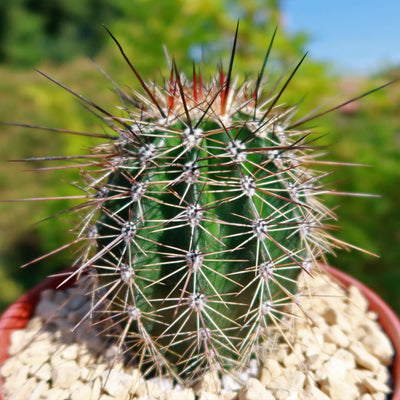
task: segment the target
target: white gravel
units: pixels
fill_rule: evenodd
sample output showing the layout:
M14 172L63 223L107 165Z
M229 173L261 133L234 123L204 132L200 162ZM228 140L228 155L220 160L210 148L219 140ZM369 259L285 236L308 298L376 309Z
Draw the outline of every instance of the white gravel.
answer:
M279 343L273 352L269 348L264 351L264 361L260 367L254 360L246 370L235 376L241 379L241 384L230 375L218 376L208 373L192 388L183 388L168 379L156 378L145 380L138 369L123 366L118 360L110 371L109 367L115 351L87 321L80 324L78 329L73 330L74 326L88 310L90 302L83 294L74 294L74 299L58 312L59 307L76 289L72 288L62 291L44 291L35 315L24 330L15 331L11 336L10 357L1 368L4 383L2 391L5 400L206 400L384 400L390 391L388 366L391 362L394 352L390 341L376 322L377 316L368 310L368 303L356 287L350 288L347 295L323 275L311 279L312 287L304 285L305 280L299 278L302 310L294 306L291 311L295 317L290 322L293 328L287 334L291 344ZM44 328L43 321L52 318Z

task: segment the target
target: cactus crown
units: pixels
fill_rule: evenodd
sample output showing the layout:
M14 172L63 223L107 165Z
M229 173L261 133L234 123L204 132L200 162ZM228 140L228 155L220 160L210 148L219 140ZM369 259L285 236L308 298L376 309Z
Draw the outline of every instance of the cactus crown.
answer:
M317 153L311 144L310 132L296 129L305 121L291 122L297 108L279 104L280 97L304 59L300 61L278 92L266 96L263 89L263 74L275 34L272 38L258 79L238 85L231 78L237 35L236 31L228 72L224 73L221 67L216 77L207 84L195 65L191 82L172 64L169 80L162 85L145 83L130 62L116 39L110 34L142 86L144 91L128 93L118 90L125 117L117 117L67 88L95 110L112 131L107 142L92 149L92 157L82 172L86 202L77 209L84 212L77 230L84 249L76 263L76 274L90 270L95 282L92 314L108 320L114 328L118 326L117 338L121 351L129 355L131 362L140 362L145 372L154 370L188 380L207 368L233 368L247 362L267 339L266 328L284 323L287 305L296 302L296 278L301 269L309 273L326 252L338 244L327 232L326 222L335 216L316 197L324 190L319 180L325 174L311 169Z

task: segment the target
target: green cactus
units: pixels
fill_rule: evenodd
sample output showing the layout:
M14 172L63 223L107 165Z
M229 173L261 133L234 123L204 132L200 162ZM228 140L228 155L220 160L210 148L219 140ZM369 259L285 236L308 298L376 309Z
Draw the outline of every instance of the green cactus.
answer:
M262 97L262 77L272 44L272 39L258 80L236 87L231 78L237 36L236 32L228 73L224 74L221 68L217 77L208 84L203 83L201 73L193 66L193 81L189 80L172 64L170 79L164 86L150 86L144 83L117 42L119 48L143 86L146 94L120 92L126 119L106 114L104 118L117 135L112 137L109 144L99 146L93 151L99 158L87 174L88 189L97 188L93 207L83 220L80 234L96 244L96 251L85 255L78 271L94 266L100 299L92 309L110 314L113 321L121 326L120 345L131 357L151 369L154 365L179 377L189 378L208 367L231 368L249 360L265 337L265 329L285 316L285 306L294 300L296 275L303 269L308 271L329 247L329 239L322 222L332 216L316 199L318 174L309 169L314 150L308 143L309 133L292 129L290 119L296 109L278 106L279 98L303 60L296 67L279 93L267 98Z
M145 373L165 373L187 381L208 369L231 369L245 364L268 338L266 328L284 323L288 304L296 304L296 277L302 269L311 275L313 269L330 249L341 244L329 235L326 223L335 215L316 198L324 190L319 180L326 174L311 169L317 155L308 131L296 129L310 118L292 122L296 108L279 104L280 97L303 61L303 57L277 93L264 95L263 74L274 39L273 35L257 80L237 85L231 78L237 38L236 32L228 72L224 73L221 67L216 77L206 84L197 67L193 65L193 78L189 81L172 63L169 80L164 85L146 84L132 65L114 36L110 34L142 86L143 93L118 91L125 117L116 117L65 86L60 85L89 105L109 127L108 141L95 147L82 173L87 202L77 209L84 211L76 242L87 242L76 263L75 275L90 270L94 279L92 316L109 321L121 351L134 363L139 363Z

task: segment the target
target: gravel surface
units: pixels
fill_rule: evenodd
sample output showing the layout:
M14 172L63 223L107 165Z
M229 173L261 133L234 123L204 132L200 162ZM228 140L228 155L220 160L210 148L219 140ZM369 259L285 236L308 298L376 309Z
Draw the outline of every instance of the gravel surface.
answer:
M11 337L10 358L2 365L1 374L4 378L3 393L4 400L187 400L384 400L389 391L389 367L394 353L391 343L376 322L377 314L368 311L368 303L356 287L351 287L347 295L322 274L312 279L312 286L304 287L303 278L299 279L301 311L297 306L290 310L294 317L288 322L293 327L287 334L290 343L277 344L274 351L265 349L261 366L253 361L246 370L234 375L215 376L208 372L193 388L182 388L169 379L160 378L144 379L138 369L126 367L119 361L115 362L115 349L86 320L73 329L89 309L90 301L83 293L76 292L76 287L57 292L48 290L43 293L35 315L24 330L15 331ZM64 307L60 307L72 294L73 298ZM43 323L50 318L51 322Z

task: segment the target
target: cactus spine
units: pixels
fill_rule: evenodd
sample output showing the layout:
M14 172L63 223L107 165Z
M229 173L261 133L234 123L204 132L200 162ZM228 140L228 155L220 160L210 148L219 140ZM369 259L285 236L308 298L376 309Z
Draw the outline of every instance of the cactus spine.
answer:
M81 208L86 211L78 228L78 241L88 242L77 263L77 273L90 269L96 279L94 291L97 296L92 309L93 316L98 313L120 329L117 339L121 349L134 362L140 363L146 373L157 367L158 372L188 379L207 368L230 368L239 366L255 354L261 343L269 338L265 335L267 327L276 325L285 318L287 305L296 301L296 276L302 269L308 272L335 242L326 231L325 222L334 216L315 197L321 190L318 182L322 173L310 170L316 153L309 142L309 132L296 129L299 124L290 122L297 108L278 105L280 97L303 60L296 67L280 91L267 98L263 93L263 72L273 41L273 37L257 80L238 85L231 79L237 36L236 32L228 73L222 70L208 83L204 83L202 75L194 65L191 82L172 64L170 78L164 85L146 84L129 61L120 45L112 36L143 88L143 92L119 92L125 117L113 115L73 92L100 113L112 132L109 141L94 148L93 157L84 172L85 189L90 200Z

